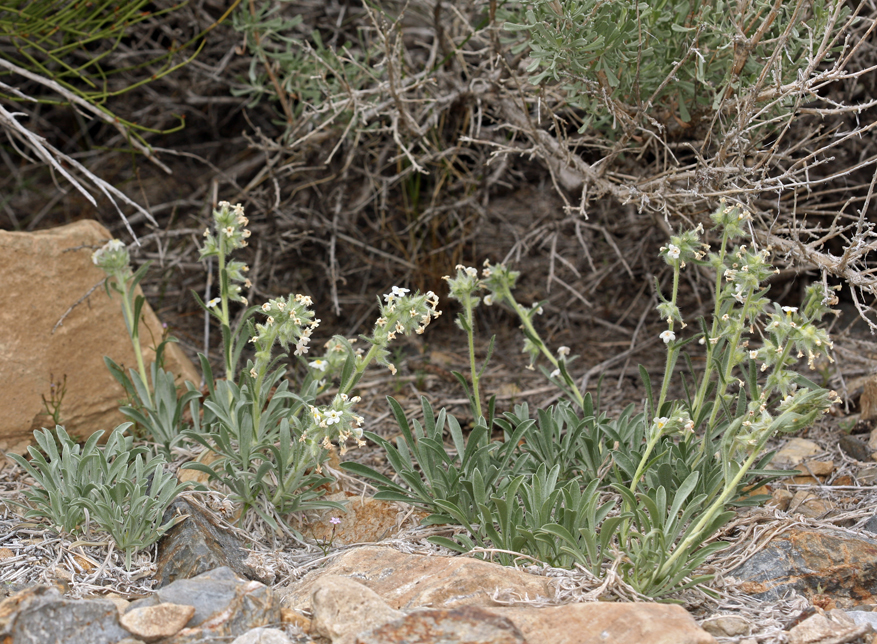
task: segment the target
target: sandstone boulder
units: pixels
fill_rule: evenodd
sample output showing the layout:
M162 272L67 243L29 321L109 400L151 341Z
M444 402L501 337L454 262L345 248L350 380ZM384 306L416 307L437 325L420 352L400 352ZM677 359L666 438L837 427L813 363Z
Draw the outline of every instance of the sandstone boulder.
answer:
M100 283L106 275L91 262L91 253L112 237L98 222L85 220L53 229L32 233L0 231L0 281L3 285L4 304L0 309L0 380L3 384L4 413L0 417L0 449L22 453L30 442L33 430L54 423L45 413L41 395L50 398L53 377L57 386L66 375L66 391L60 411L62 421L69 433L84 438L101 429L108 431L126 420L117 410L124 393L104 365L103 357L108 356L125 367L135 366L134 352L125 328L118 294L109 299ZM165 352L167 368L181 380L200 381L200 374L178 346L170 344ZM151 363L153 338L162 338L161 324L147 302L143 308L141 339L145 359ZM59 326L54 328L65 313L75 305Z
M290 608L307 612L311 610L311 596L319 579L326 575L338 575L351 578L369 588L382 597L392 608L405 611L420 607L451 608L466 606L488 607L498 605L492 598L495 593L523 599L550 599L555 594L549 579L487 562L470 558L415 555L407 554L388 547L366 546L346 551L326 567L308 574L299 583L285 591L284 604Z
M310 573L288 592L287 599L300 608L312 611L311 634L331 640L332 644L455 643L477 642L495 644L515 644L547 642L554 644L715 644L716 640L696 623L682 606L647 603L597 602L538 607L522 602L504 606L493 600L494 593L503 593L507 600L546 598L551 594L548 579L486 562L457 557L413 555L376 547L363 547L347 552L324 569ZM303 589L311 589L311 601L305 605Z

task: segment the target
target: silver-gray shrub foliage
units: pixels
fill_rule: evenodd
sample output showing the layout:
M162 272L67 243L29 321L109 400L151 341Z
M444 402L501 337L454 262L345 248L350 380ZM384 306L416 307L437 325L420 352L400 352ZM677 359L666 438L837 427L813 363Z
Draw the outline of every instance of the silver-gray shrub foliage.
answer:
M104 431L95 432L81 447L60 425L53 431L46 429L34 431L34 437L39 448L32 446L28 448L31 461L15 454L9 456L34 479L36 485L27 488L24 493L29 506L25 514L27 518L47 519L55 530L68 535L88 534L91 520L100 531L108 533L125 554L127 566L130 570L132 554L150 546L183 518L178 517L162 524L163 514L180 492L190 487L192 483L178 483L174 475L165 470L166 462L161 455L150 456L148 448L133 445L133 437L125 434L133 423L124 423L112 431L104 447L97 444Z

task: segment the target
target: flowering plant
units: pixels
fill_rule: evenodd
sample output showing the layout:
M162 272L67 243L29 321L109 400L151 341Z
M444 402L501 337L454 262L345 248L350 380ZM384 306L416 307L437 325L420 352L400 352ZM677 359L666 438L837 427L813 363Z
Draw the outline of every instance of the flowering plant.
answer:
M673 236L660 253L672 270L673 281L669 299L659 293L658 313L668 326L658 335L668 348L663 381L656 401L647 371L640 369L647 393L646 409L635 415L631 405L616 420L598 412L591 395L580 392L569 371L570 348L549 349L533 324L543 305L523 306L512 295L519 273L486 262L480 274L474 267L457 266L455 277L447 277L451 296L463 305L457 322L469 338L473 410L485 435L495 426L505 440L483 445L456 439L458 455L503 455L504 475L492 477L488 487L483 473L496 467L486 460L461 473L455 457L427 454L441 436L423 432L415 421L413 433L399 408L396 416L404 435L397 450L378 437L405 486L362 466L348 468L378 481L380 498L409 499L432 510L435 517L456 521L466 529L454 539L432 536L431 541L462 552L489 546L502 550L507 564L515 559L507 553L514 550L558 566L583 565L600 577L616 556L623 578L641 593L658 597L709 579L693 573L722 543L710 539L734 514L731 505L758 502L758 497L741 498L741 491L758 477L775 477L783 473L764 469L772 455L762 453L767 441L781 433L797 431L826 411L838 397L795 372L795 362L806 355L811 369L819 356L830 358L831 340L817 325L837 298L817 284L808 289L801 309L770 303L764 282L773 272L767 250L731 242L747 235L747 211L723 203L712 217L720 241L715 251L701 241L703 227ZM500 417L483 417L478 382L483 372L475 369L472 310L481 303L507 305L521 321L531 369L540 357L551 365L541 371L568 395L569 401L538 412L535 420L525 405ZM677 304L680 273L688 263L716 271L715 302L711 323L700 320L693 335L681 338L687 326ZM677 377L676 364L685 345L696 340L707 348L705 371L693 375L692 396L686 400L669 399L670 383ZM443 410L429 428L457 422ZM417 456L421 472L414 468L408 453Z
M307 360L313 332L319 325L310 295L298 294L272 298L260 306L249 306L232 329L230 303L249 304L242 290L251 286L245 263L231 259L232 252L246 245L249 237L248 220L241 206L222 202L214 212L214 230L207 228L201 257L217 259L219 274L219 296L206 302L196 297L206 311L219 321L223 337L225 380L214 381L210 365L203 355L201 361L209 391L202 418L184 436L220 456L213 463L193 462L183 467L199 470L231 489L233 499L254 510L274 527L283 525L276 520L296 511L312 508L342 508L339 504L323 500L324 484L333 480L324 474L322 464L337 443L344 453L348 439L362 443L362 417L354 412L361 399L352 393L366 368L374 361L395 372L387 347L398 334L421 333L438 312L435 294L410 294L408 289L396 287L380 301L380 315L370 336L362 337L371 346L365 354L353 348L353 342L337 335L326 343L324 356ZM287 354L273 355L276 345L302 359L308 371L297 392L291 391L281 361ZM336 376L340 380L337 391L328 404L316 404L316 398ZM245 342L254 345L254 355L242 370L237 368Z

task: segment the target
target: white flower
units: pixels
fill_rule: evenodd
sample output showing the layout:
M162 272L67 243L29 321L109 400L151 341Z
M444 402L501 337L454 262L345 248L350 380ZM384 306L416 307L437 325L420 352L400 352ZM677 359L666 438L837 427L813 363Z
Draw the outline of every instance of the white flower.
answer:
M221 298L217 297L210 300L206 305L209 308L213 308L217 306L221 301Z
M555 378L561 375L561 372L559 368L551 372L549 376L551 378Z
M340 423L342 413L338 411L334 410L329 410L326 414L326 424L329 425Z
M267 302L266 301L261 307L264 312L266 312L270 311L271 307L269 303Z
M485 305L488 306L492 306L494 302L494 299L492 294L487 294L483 299Z
M465 272L468 276L473 277L477 277L478 273L476 268L472 267L465 267Z
M390 294L385 294L384 296L385 302L391 302L398 297L404 297L410 290L406 288L396 287L398 286L393 286Z
M675 333L671 330L668 329L661 333L660 338L665 342L663 343L668 344L676 339Z
M318 359L309 363L309 367L316 369L322 372L325 372L328 366L328 362L326 360Z
M668 424L670 419L666 417L658 417L654 419L654 424L657 429L661 430Z
M557 354L562 357L567 357L570 353L570 348L566 346L562 346L557 349Z
M797 312L797 307L784 306L782 309L787 315L790 315Z
M758 351L756 350L750 350L749 353L749 357L754 360L755 359L756 359L758 355Z
M676 246L670 243L667 248L667 255L672 259L678 259L680 256L680 249Z

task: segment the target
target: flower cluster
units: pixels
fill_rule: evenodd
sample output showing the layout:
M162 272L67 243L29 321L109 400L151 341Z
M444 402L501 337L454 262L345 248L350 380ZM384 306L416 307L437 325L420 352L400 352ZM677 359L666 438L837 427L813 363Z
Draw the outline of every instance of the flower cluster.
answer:
M251 284L245 274L249 269L243 262L235 261L224 262L231 251L247 246L247 240L252 233L244 227L250 222L245 215L243 207L239 204L232 205L228 202L223 201L219 203L219 209L213 210L213 215L216 232L214 236L209 227L204 231L205 245L200 251L200 258L219 257L227 282L227 293L229 299L248 305L247 299L241 294L244 288L250 288ZM210 307L214 307L220 302L220 298L216 298L206 304Z
M687 411L681 410L676 410L668 417L657 417L653 419L652 427L652 431L659 435L669 436L677 433L684 434L692 434L694 431L694 422Z
M468 267L458 264L455 268L457 274L453 277L445 275L442 279L448 282L449 293L450 297L462 303L468 300L471 301L472 307L477 307L481 299L473 294L482 288L483 284L478 276L478 270L473 267Z
M484 297L484 303L489 306L495 303L499 303L507 299L509 293L515 288L520 272L511 270L502 264L492 265L486 259L482 272L482 281L483 287L490 291L490 294ZM541 313L541 306L538 312Z
M703 227L699 224L695 229L688 231L677 236L671 236L670 241L667 245L660 248L660 254L666 263L673 267L677 265L683 268L686 266L686 261L702 260L704 254L700 240L700 236L703 232Z
M395 366L387 361L387 354L383 349L398 335L409 335L413 332L422 334L433 318L437 318L442 313L437 308L439 301L437 295L429 290L425 295L418 292L409 296L410 289L393 286L391 292L383 296L383 302L379 298L380 316L376 321L372 337L369 340L382 350L377 357L378 362L387 366L393 374L396 370Z
M673 292L669 299L662 298L658 308L669 327L659 335L668 346L667 366L657 408L661 408L666 398L669 381L682 343L676 343L675 322L683 324L676 305L680 270L686 258L710 266L716 271L715 291L716 297L712 323L709 328L703 323L704 332L699 342L707 347L706 370L692 403L692 417L697 417L712 387L715 400L706 423L710 428L717 423L720 408L731 408L737 395L728 390L736 382L748 409L725 434L731 437L725 448L729 459L739 451L759 449L768 436L797 427L830 408L831 398L826 390L805 385L794 368L799 359L806 357L811 370L818 356L823 355L830 361L831 341L826 331L816 325L837 298L818 284L809 287L801 308L771 303L763 283L778 271L770 264L770 250L744 246L731 247L731 239L749 235L745 226L752 216L746 209L723 202L711 217L722 240L715 252L699 242L700 227L691 233L672 237L670 243L660 251L674 272ZM653 426L653 432L663 432L670 421L659 417ZM766 372L765 377L752 379L747 374ZM706 259L700 247L710 253Z
M316 358L308 363L308 366L314 375L320 380L327 380L340 373L342 370L350 352L357 356L361 356L364 351L360 348L353 349L351 346L357 342L356 338L350 339L346 339L336 335L324 344L325 353L322 358Z
M130 273L130 258L126 245L121 241L113 238L92 254L92 260L94 264L102 269L109 275L124 280Z
M299 294L269 300L260 307L260 311L266 317L265 322L254 325L256 333L250 341L256 345L256 368L251 373L254 377L260 365L267 365L271 358L271 351L275 342L279 342L286 351L291 344L295 345L294 356L307 354L313 330L319 325L320 321L309 308L313 304L310 296Z
M331 450L334 442L338 442L342 456L346 451L345 442L352 437L360 447L366 443L362 440L363 429L361 428L364 418L353 413L353 407L361 400L359 396L350 397L343 393L337 393L330 405L320 406L309 405L310 417L298 441L308 444L314 452L320 449Z
M750 212L741 206L737 205L729 205L726 200L722 197L718 210L711 215L712 221L726 234L728 239L735 239L748 234L744 226L752 217Z

